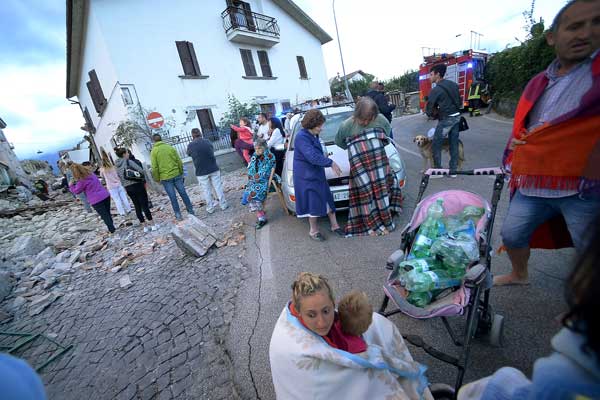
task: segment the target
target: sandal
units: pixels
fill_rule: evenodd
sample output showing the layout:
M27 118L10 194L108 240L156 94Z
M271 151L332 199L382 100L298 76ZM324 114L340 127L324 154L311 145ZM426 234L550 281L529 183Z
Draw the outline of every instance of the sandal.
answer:
M338 227L337 229L330 230L334 233L341 237L345 237L346 236L345 231Z
M258 220L255 226L256 229L258 230L265 226L267 224L267 220Z
M310 234L309 232L309 237L314 240L317 241L321 242L325 241L325 237L319 232L318 232L314 234Z

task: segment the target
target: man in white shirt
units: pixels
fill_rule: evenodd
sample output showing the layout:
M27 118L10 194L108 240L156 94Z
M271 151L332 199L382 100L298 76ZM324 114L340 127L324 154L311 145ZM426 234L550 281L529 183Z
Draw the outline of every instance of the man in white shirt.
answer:
M258 122L259 124L257 134L257 139L264 139L266 142L269 138L269 127L267 115L264 113L260 113L258 117Z

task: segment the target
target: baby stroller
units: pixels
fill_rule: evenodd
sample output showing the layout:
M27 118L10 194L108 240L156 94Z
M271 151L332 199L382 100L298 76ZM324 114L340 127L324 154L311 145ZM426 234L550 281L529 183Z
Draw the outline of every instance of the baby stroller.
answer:
M421 337L413 335L403 336L410 343L421 348L430 355L457 368L457 376L454 389L446 385L442 385L442 396L435 392L435 398L455 398L456 394L461 386L468 363L471 339L476 336L487 335L492 346L501 346L503 329L503 316L493 313L489 300L492 283L491 269L491 240L496 210L504 183L504 172L499 168L483 168L467 171L455 171L460 175L485 176L495 175L494 186L491 205L479 195L461 190L448 190L431 195L422 200L423 195L428 185L431 175L450 175L449 169L429 169L423 174L417 198L417 205L411 220L402 232L401 247L388 259L388 269L393 269L383 287L385 296L378 312L387 317L400 312L413 318L424 319L440 317L454 344L462 349L458 358L438 350L424 342ZM406 258L410 252L419 226L426 218L429 205L436 202L439 197L444 199L445 215L451 215L461 211L465 206L470 205L484 208L485 212L477 224L476 231L479 247L479 262L469 266L461 286L441 294L430 304L422 308L410 304L406 299L408 293L399 283L400 269L397 265ZM461 337L450 325L447 318L454 316L466 316L466 325ZM395 304L395 309L387 311L390 300Z

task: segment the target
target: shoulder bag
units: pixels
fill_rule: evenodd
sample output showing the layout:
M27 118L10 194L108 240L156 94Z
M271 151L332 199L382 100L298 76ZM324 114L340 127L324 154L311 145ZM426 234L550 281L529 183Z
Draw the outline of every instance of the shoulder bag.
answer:
M124 171L124 178L128 180L140 182L144 180L144 178L143 174L136 170L129 167L129 160L126 160L126 167Z

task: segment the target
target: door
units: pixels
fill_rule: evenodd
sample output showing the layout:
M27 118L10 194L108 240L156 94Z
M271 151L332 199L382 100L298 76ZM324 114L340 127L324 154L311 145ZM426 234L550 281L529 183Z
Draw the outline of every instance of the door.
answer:
M198 118L204 138L211 140L216 140L218 137L218 132L213 117L211 109L199 109L196 110Z

